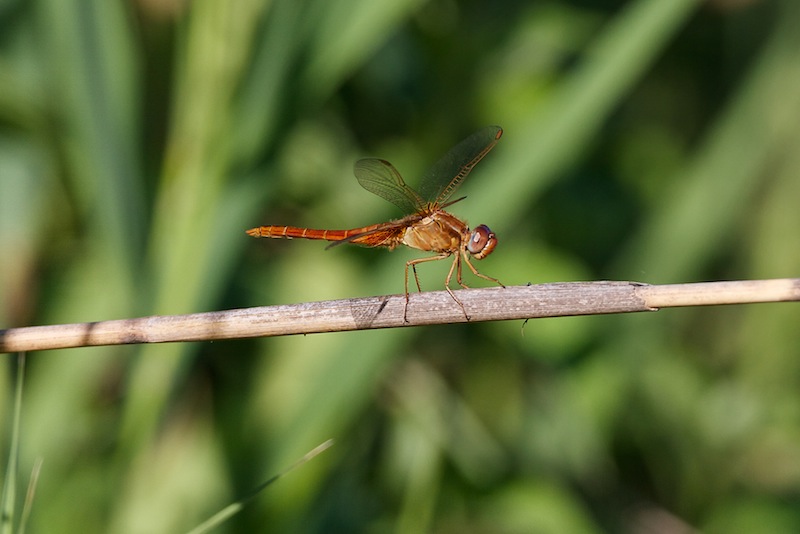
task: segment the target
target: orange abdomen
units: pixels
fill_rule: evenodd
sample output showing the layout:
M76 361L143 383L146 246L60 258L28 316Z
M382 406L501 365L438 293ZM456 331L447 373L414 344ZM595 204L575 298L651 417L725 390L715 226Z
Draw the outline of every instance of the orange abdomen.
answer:
M282 238L297 238L332 241L339 241L357 233L364 231L363 229L345 230L324 230L286 226L262 226L245 231L249 235L255 237Z

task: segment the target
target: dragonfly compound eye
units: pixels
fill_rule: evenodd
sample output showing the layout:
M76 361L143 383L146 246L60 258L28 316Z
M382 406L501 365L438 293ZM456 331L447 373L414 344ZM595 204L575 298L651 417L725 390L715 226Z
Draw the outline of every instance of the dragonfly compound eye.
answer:
M481 259L489 255L494 249L497 244L497 239L494 233L485 225L480 225L472 231L467 248L471 255L477 259Z

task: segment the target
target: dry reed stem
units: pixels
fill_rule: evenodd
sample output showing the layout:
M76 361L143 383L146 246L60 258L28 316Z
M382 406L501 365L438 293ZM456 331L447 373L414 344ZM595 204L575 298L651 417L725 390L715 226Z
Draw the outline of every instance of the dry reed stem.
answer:
M466 322L463 311L444 290L410 295L407 324L403 320L404 297L400 295L369 297L170 316L158 316L87 323L27 327L0 330L0 352L11 352L118 344L200 341L287 335ZM456 292L470 316L471 322L649 311L670 307L790 301L800 301L800 279L762 280L696 283L672 285L650 285L633 282L576 282L461 290Z

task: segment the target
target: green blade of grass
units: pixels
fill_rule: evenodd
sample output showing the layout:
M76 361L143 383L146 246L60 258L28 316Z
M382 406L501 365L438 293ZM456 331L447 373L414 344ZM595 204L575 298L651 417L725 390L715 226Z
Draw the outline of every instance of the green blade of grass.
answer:
M40 473L43 462L43 458L37 458L31 473L31 477L22 511L18 530L18 534L24 534L33 506L33 502Z
M14 407L8 460L2 498L2 520L0 520L0 533L5 534L12 534L16 500L17 476L18 472L22 397L26 358L24 353L18 354Z
M190 534L201 534L207 532L220 525L225 521L240 511L250 502L254 499L266 488L290 472L299 467L332 446L335 440L329 439L311 450L289 467L278 473L263 483L255 489L248 495L226 507L187 533Z

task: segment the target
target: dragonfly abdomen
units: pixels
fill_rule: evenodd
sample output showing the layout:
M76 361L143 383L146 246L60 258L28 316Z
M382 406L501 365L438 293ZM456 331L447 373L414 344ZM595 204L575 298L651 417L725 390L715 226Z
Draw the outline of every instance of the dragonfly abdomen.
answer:
M405 228L401 225L396 225L384 230L385 224L376 224L359 228L344 230L327 230L304 228L288 226L263 226L250 229L245 232L252 237L283 238L291 239L293 238L330 241L351 243L369 247L386 247L392 249L402 242L402 238Z
M262 226L245 231L247 234L254 237L279 238L296 238L331 241L339 241L344 239L361 231L361 229L349 230L325 230L287 226Z

